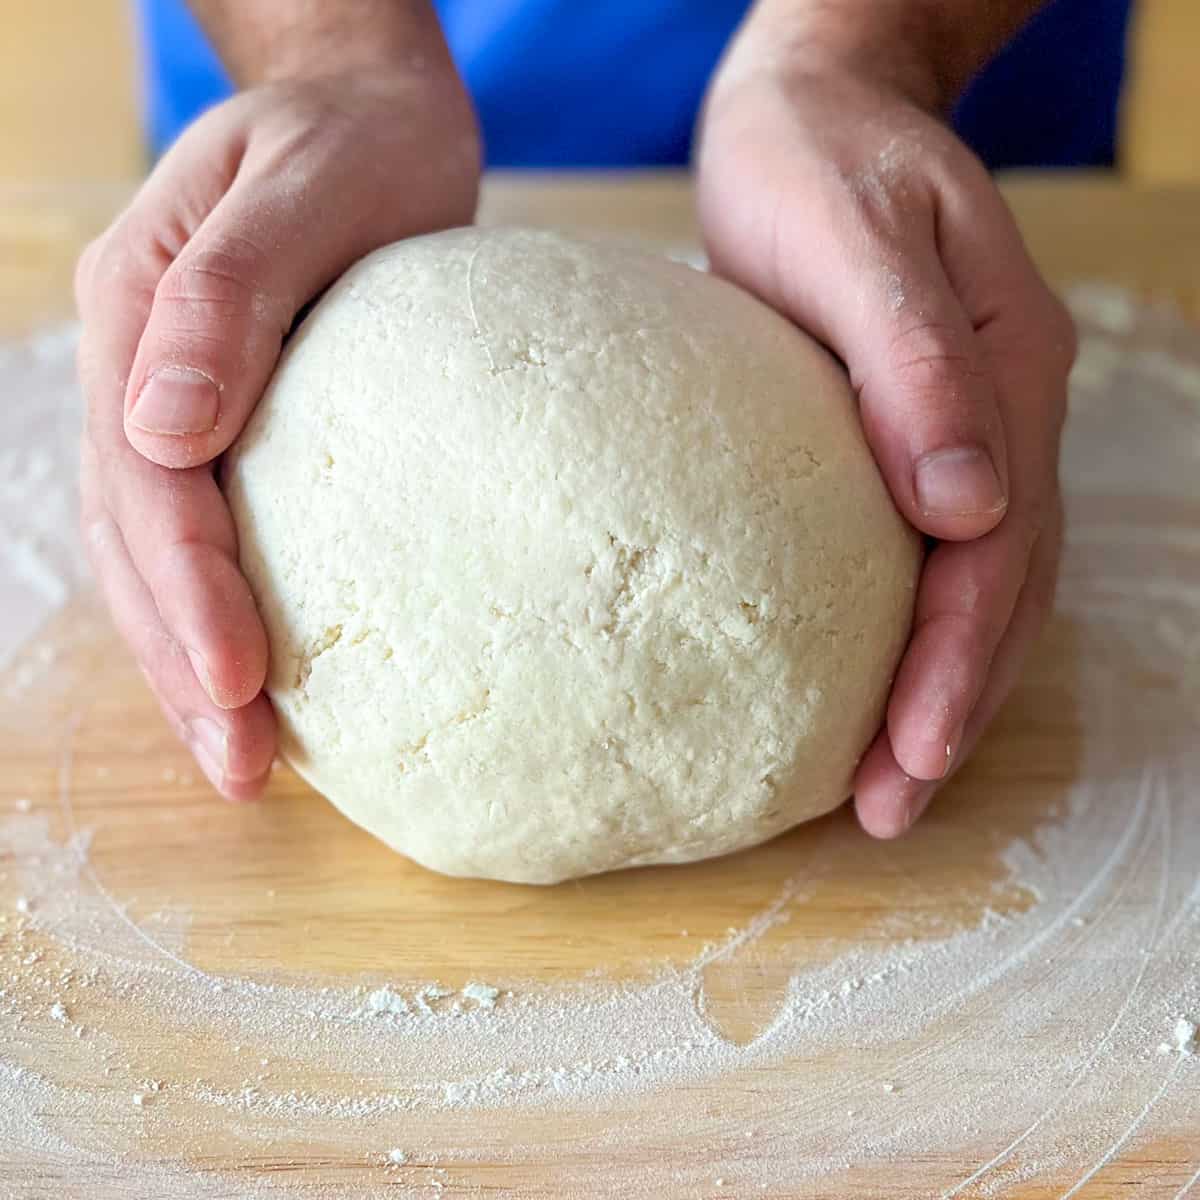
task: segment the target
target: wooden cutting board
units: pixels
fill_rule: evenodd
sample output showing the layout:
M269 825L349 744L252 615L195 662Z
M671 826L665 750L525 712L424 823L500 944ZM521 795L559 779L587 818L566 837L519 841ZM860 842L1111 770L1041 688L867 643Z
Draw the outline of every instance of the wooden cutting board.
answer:
M848 1196L1200 1194L1200 1059L1174 1053L1172 1020L1199 1015L1195 848L1200 769L1192 742L1200 706L1200 393L1188 407L1200 355L1178 317L1131 326L1119 298L1096 292L1087 302L1092 370L1147 378L1143 412L1088 402L1077 418L1065 465L1073 533L1060 607L1020 687L972 763L911 837L890 845L867 840L844 810L751 852L692 867L633 871L545 890L440 878L374 843L283 769L261 806L220 804L174 741L92 595L79 594L7 670L0 692L0 1111L0 1196ZM1026 179L1008 188L1035 252L1057 283L1096 278L1200 310L1200 193L1130 191L1110 182ZM696 242L684 178L491 180L484 217L625 232L682 251ZM116 195L1 199L0 316L10 333L65 308L69 260L111 211Z

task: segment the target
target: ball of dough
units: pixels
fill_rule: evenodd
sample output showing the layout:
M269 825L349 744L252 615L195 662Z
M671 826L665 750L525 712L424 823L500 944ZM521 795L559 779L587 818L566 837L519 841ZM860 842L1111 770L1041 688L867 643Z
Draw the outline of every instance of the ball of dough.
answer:
M269 690L289 762L354 821L423 865L450 874L542 883L623 867L700 859L750 846L839 805L848 794L854 767L879 725L889 685L910 626L919 542L895 510L865 443L847 376L824 349L738 287L646 252L531 230L470 228L403 241L372 254L342 276L292 338L266 394L228 460L225 486L239 532L241 561L270 636Z

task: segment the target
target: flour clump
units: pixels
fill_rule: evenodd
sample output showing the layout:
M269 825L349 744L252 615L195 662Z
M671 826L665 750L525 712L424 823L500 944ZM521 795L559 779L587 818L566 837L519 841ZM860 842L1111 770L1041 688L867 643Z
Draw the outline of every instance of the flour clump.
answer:
M750 846L843 802L857 761L876 730L911 620L919 541L895 511L863 438L850 385L833 357L779 315L732 285L643 251L529 230L471 228L409 240L372 253L336 282L292 339L265 396L227 461L224 484L239 529L240 555L271 639L269 685L288 761L352 819L419 863L452 874L544 883L626 866L700 859Z

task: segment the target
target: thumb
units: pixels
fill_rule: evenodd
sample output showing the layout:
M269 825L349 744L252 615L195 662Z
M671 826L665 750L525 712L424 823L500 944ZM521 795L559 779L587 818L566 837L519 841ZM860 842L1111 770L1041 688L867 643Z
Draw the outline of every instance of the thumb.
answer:
M832 349L846 364L859 399L865 435L897 507L913 526L941 540L968 540L984 535L1002 519L1008 502L1008 480L1003 427L994 386L979 337L953 289L938 254L932 214L923 211L878 213L845 204L815 204L816 212L780 213L776 240L773 303Z
M163 466L186 469L210 461L230 447L256 405L274 369L284 339L300 309L361 255L408 232L401 213L379 205L363 205L364 213L347 212L345 181L313 169L298 193L293 172L259 173L244 163L232 187L212 209L160 277L136 354L125 393L124 426L127 439L143 456Z

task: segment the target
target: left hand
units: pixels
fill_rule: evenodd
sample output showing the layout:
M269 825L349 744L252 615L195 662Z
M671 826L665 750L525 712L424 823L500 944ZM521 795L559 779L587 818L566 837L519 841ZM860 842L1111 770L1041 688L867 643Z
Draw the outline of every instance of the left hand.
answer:
M713 267L766 300L832 349L848 368L871 449L900 513L938 543L926 560L917 595L913 633L893 685L884 727L858 767L854 790L860 823L875 836L894 836L911 826L943 779L962 762L1014 683L1052 602L1062 528L1056 465L1075 335L1070 318L1034 269L1007 207L983 166L946 126L894 80L860 62L787 65L737 46L710 93L698 155L698 201L701 224Z
M125 213L83 253L75 278L83 328L79 362L88 411L81 457L82 524L85 545L116 626L130 645L168 720L217 790L230 799L252 799L265 787L276 744L275 718L263 689L268 653L266 633L238 561L236 529L216 477L215 464L242 429L272 375L284 338L301 310L357 258L396 239L469 222L475 209L480 147L472 108L443 45L426 50L427 70L406 73L403 59L340 72L329 69L252 86L199 118L160 161Z

